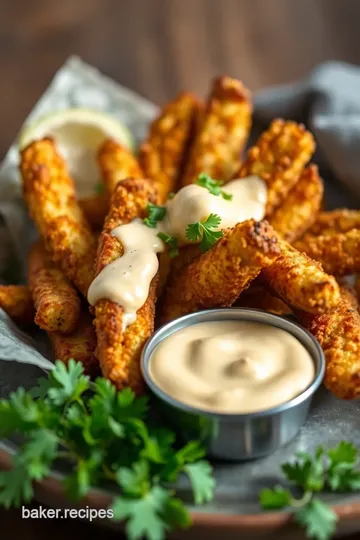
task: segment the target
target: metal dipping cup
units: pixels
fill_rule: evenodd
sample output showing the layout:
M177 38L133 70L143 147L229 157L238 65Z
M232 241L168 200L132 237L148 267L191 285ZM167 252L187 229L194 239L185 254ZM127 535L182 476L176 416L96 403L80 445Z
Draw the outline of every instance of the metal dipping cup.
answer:
M194 440L202 441L211 457L222 460L237 461L249 460L265 456L272 453L294 437L306 420L312 398L322 381L325 369L325 361L322 349L317 341L308 331L284 318L256 309L228 308L202 311L181 317L159 328L148 341L142 352L141 365L143 376L154 397L154 403L161 418L175 429L178 435L183 441ZM185 327L203 322L227 320L250 321L274 326L287 331L300 341L310 354L314 363L315 375L311 384L299 395L281 405L262 411L245 414L218 413L195 408L173 398L164 392L151 378L149 367L152 355L158 344L167 337Z

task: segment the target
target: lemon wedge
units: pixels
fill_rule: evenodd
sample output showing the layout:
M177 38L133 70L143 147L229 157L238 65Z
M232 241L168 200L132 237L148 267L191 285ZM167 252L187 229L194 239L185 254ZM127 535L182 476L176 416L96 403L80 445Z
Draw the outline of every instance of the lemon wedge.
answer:
M19 135L18 142L20 150L35 140L48 136L54 137L58 150L67 163L72 177L75 181L77 193L80 198L87 197L95 194L100 180L100 173L97 161L97 154L99 147L105 138L110 137L132 150L134 149L134 138L126 126L112 116L100 111L80 108L73 108L55 112L39 118L25 125Z

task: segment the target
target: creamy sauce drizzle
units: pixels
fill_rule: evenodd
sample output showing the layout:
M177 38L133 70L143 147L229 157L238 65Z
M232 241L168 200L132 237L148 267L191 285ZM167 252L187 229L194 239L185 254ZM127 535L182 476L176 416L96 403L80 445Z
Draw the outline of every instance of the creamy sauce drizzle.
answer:
M146 301L151 281L158 269L158 262L157 253L165 251L165 244L157 235L160 231L175 237L180 245L188 243L186 236L186 230L189 224L206 220L210 213L218 214L222 220L218 229L225 229L251 218L258 220L264 218L267 195L267 188L263 180L255 176L235 180L223 186L223 191L232 195L232 200L226 200L222 197L213 195L205 188L195 184L183 187L166 205L166 214L164 219L157 223L156 228L149 228L139 219L135 219L131 223L115 228L111 234L117 238L124 248L124 255L105 267L94 280L90 286L88 293L88 300L91 305L102 299L108 299L122 306L124 310L123 324L125 328L136 320L136 313Z
M200 323L181 329L163 340L156 348L150 360L149 368L152 379L165 393L185 404L204 410L215 412L240 414L266 410L286 402L304 391L314 379L315 371L311 356L304 346L291 334L281 329L265 324L242 321L220 321Z

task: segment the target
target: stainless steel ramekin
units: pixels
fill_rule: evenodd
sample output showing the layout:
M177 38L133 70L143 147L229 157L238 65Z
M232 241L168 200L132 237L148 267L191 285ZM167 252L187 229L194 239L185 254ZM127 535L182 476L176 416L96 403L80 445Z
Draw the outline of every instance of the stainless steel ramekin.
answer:
M293 438L305 422L313 395L321 383L324 375L325 365L324 355L319 344L309 332L289 320L260 310L235 308L202 311L185 316L168 323L155 332L143 349L141 363L143 376L154 397L154 401L163 420L174 427L182 441L199 440L203 442L210 456L219 459L237 461L253 459L270 454ZM299 395L282 405L263 411L246 414L235 414L208 412L182 403L163 392L151 378L149 370L149 365L154 350L161 341L173 333L185 327L199 323L219 320L241 320L269 324L289 332L305 346L314 361L315 375L313 382Z

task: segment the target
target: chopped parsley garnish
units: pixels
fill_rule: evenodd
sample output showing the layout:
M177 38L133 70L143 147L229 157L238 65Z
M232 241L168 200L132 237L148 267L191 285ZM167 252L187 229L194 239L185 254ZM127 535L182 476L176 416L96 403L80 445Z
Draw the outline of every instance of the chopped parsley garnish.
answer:
M212 230L218 228L221 222L221 218L218 215L211 213L208 217L204 222L199 221L193 224L189 224L186 230L186 238L191 242L196 243L200 241L200 248L202 252L206 252L215 244L217 240L223 236L223 232Z
M178 243L176 238L163 232L160 232L156 235L164 242L169 246L169 254L171 258L172 258L176 257L179 253Z
M233 196L227 193L221 189L221 184L219 181L212 178L205 173L201 173L196 180L196 184L207 189L210 193L216 196L220 196L227 200L232 200Z
M148 212L148 216L143 220L144 224L151 228L155 228L157 224L157 222L163 220L166 214L167 209L163 206L159 206L154 204L149 203L146 208L147 212Z

